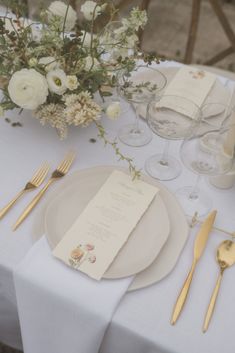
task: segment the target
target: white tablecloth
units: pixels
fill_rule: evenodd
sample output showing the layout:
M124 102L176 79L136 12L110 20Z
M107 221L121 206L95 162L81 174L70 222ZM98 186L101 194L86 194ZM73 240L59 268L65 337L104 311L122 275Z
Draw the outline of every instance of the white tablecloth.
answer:
M235 344L233 338L233 332L235 312L234 305L235 287L234 280L235 268L231 268L226 272L215 314L208 333L203 335L201 329L203 318L218 271L214 258L216 246L225 238L215 232L210 238L207 250L197 269L187 304L181 318L174 328L169 325L170 316L176 297L184 279L192 258L193 234L190 238L182 256L173 272L161 282L146 289L127 294L120 304L105 335L101 348L99 353L149 353L153 352L190 353L196 352L207 353L219 353L222 349L227 353L235 353ZM87 129L73 130L67 140L61 142L52 129L40 126L29 114L23 113L21 118L24 124L23 128L12 127L4 121L0 121L0 163L1 167L0 180L0 207L4 205L21 187L31 174L45 159L55 166L70 147L78 151L78 157L73 169L81 169L92 166L109 164L114 165L118 163L112 149L108 147L104 148L102 142L98 141L94 144L90 143L89 139L96 136L96 128L91 126ZM21 348L20 332L17 311L15 293L12 274L33 244L34 240L32 232L33 216L28 218L17 232L12 232L11 227L21 210L31 197L29 193L1 222L0 229L0 340L15 347ZM235 225L235 188L223 191L213 188L205 178L200 185L210 193L215 207L220 211L216 222L228 228ZM132 148L120 144L123 152L133 157L137 166L143 168L146 158L156 152L162 150L163 142L160 138L155 136L150 144L141 148ZM196 176L184 168L183 172L179 178L165 184L173 191L186 184L191 185L194 181ZM107 121L105 125L110 134L115 136L117 128L132 117L130 112L116 122ZM177 155L180 143L172 141L170 151ZM17 116L10 111L7 116L13 120L18 120ZM57 333L50 339L56 339ZM165 63L162 65L176 65Z

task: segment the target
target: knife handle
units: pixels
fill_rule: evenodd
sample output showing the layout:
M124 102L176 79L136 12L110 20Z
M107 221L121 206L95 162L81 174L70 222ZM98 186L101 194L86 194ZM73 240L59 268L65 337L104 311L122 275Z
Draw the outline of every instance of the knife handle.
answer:
M215 305L219 290L221 284L223 273L224 272L221 272L218 278L212 295L210 301L207 311L207 312L204 320L203 329L204 334L207 330L209 326L210 321L214 310Z
M176 322L184 306L189 290L192 280L196 264L196 261L194 261L185 281L182 288L180 293L175 304L171 320L171 324L174 325Z

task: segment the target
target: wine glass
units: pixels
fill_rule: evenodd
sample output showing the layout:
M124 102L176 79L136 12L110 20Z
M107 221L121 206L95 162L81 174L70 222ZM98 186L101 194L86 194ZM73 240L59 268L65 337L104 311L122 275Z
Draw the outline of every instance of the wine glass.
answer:
M191 101L183 97L171 95L164 95L154 99L148 104L147 113L147 121L150 128L154 133L163 138L166 139L165 146L163 153L153 155L145 162L145 168L149 175L160 180L170 180L176 178L181 172L182 168L180 162L175 157L168 155L170 140L182 139L190 135L195 126L201 118L201 112L198 106Z
M192 216L197 212L198 216L206 215L210 210L212 206L212 201L206 192L200 190L198 186L202 175L211 176L217 176L225 174L232 168L234 156L234 143L231 144L229 135L232 130L234 132L235 122L231 120L231 116L232 110L225 105L219 104L221 108L222 125L214 127L210 121L205 121L204 117L201 122L192 135L183 142L180 151L181 159L185 166L192 171L197 174L197 179L195 185L193 186L184 187L178 190L176 194L187 215ZM202 117L209 108L209 104L213 104L213 110L216 103L209 103L202 108Z
M118 89L119 93L125 100L129 102L135 112L135 119L134 123L125 125L120 129L118 135L120 140L127 145L137 147L148 144L152 138L151 132L146 123L140 120L140 115L141 111L145 110L148 103L159 94L161 90L163 90L167 82L166 77L161 72L154 68L144 65L140 65L135 67L132 72L123 72L118 75Z
M99 38L100 49L102 50L102 59L106 64L108 68L117 73L122 67L121 63L117 60L121 57L128 57L133 56L136 48L136 42L133 42L133 36L130 37L130 33L126 29L126 28L121 21L112 21L106 25L104 29L100 34L98 38ZM139 38L136 36L137 40Z

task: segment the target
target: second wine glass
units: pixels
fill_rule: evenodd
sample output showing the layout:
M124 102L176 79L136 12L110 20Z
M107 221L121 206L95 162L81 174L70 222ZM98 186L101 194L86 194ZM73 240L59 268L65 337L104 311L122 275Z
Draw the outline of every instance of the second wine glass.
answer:
M131 146L137 147L145 145L151 141L152 135L146 123L140 120L140 109L145 106L163 90L166 85L167 81L164 75L156 69L145 65L141 65L134 68L134 70L130 73L121 73L118 77L118 90L120 95L131 104L135 112L135 119L134 123L124 125L119 131L118 135L120 140L124 143Z
M217 109L217 115L221 115L223 123L219 126L212 128L213 126L210 121L206 123L205 119L203 119L192 135L183 142L180 150L181 160L188 169L197 174L197 179L194 186L187 186L178 190L176 194L187 215L192 216L197 212L198 216L203 216L207 214L212 207L212 198L204 191L202 192L198 186L201 176L218 176L227 173L231 168L233 164L234 152L234 134L235 122L231 118L232 109L222 104L218 105L210 104L210 109ZM209 108L209 104L202 108L202 112L206 113ZM221 108L219 113L219 108Z
M154 133L163 138L166 139L165 147L162 153L155 154L146 161L145 168L149 175L160 180L170 180L176 178L180 173L182 168L178 159L168 153L170 140L183 139L190 135L195 126L199 121L201 117L201 112L198 106L191 101L181 96L167 95L163 95L162 97L158 97L150 102L147 109L147 121L150 128Z

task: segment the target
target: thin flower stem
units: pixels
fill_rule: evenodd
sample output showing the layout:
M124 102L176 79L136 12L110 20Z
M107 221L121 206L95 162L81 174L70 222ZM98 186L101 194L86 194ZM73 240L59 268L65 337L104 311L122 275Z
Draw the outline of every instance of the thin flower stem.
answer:
M116 141L112 141L107 138L107 134L105 131L103 126L99 123L96 122L98 121L94 121L95 124L99 132L98 136L102 139L105 145L109 145L114 149L115 153L119 159L119 161L121 160L127 162L129 167L129 170L132 176L133 180L136 179L140 178L141 174L141 171L136 169L132 159L123 155L120 151L120 150Z
M69 1L66 9L65 18L64 19L62 31L63 35L63 41L65 38L65 30L66 22L68 14L69 6L70 6L69 3Z

